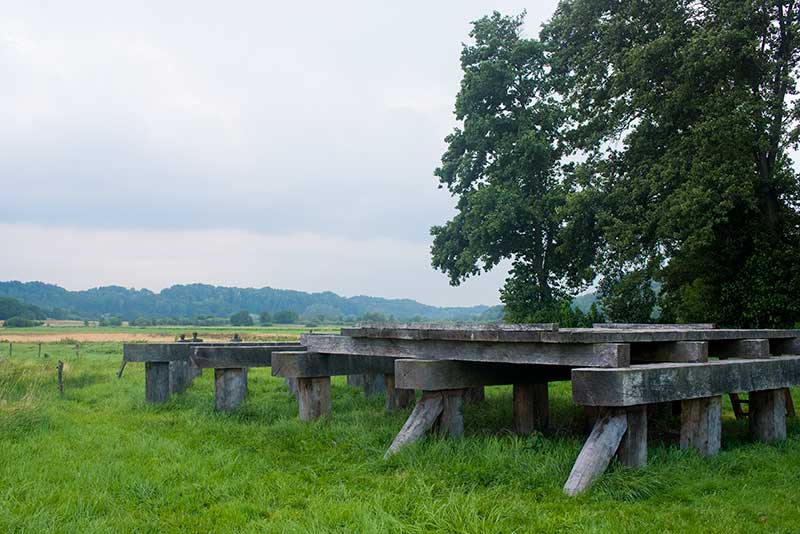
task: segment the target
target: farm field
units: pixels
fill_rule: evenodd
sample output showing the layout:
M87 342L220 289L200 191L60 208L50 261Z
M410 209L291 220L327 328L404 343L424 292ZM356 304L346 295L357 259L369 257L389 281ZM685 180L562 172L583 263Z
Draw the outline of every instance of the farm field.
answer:
M310 332L329 333L338 333L341 327L332 325L322 325L315 328L297 324L243 327L225 326L202 327L198 326L158 326L146 327L124 326L111 327L89 326L43 326L27 328L0 328L0 341L21 342L58 342L65 340L72 342L132 342L141 341L164 342L174 341L179 335L184 334L190 339L193 332L206 341L228 341L236 332L244 341L277 341L297 339L301 334Z
M208 371L184 394L159 407L145 404L143 365L129 364L121 380L114 378L121 358L121 343L85 343L78 358L70 344L45 344L40 359L37 344L14 344L13 357L7 357L7 343L0 346L0 532L168 532L172 531L305 532L796 532L800 526L797 490L800 480L800 426L795 418L788 421L789 440L770 446L752 443L746 435L746 422L734 420L729 404L724 407L723 452L709 461L671 445L670 420L655 421L651 427L668 442L651 448L649 467L635 471L613 466L594 488L579 498L566 498L560 491L582 443L582 411L570 403L569 383L551 384L553 433L522 438L511 435L511 388L488 387L486 402L466 408L466 437L459 441L429 438L385 462L381 457L409 411L385 416L382 398L365 399L361 391L347 386L342 376L333 380L333 417L313 423L299 422L294 399L268 369L250 370L249 395L241 409L231 414L214 413L212 375ZM65 395L60 398L56 385L55 363L65 361Z

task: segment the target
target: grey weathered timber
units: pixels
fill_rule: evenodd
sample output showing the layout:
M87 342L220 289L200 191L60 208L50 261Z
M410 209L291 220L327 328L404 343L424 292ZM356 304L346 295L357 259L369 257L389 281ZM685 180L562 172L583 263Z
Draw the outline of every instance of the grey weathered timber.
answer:
M644 466L647 462L647 434L648 424L647 406L642 405L625 408L625 412L627 421L627 430L623 437L618 450L618 457L623 465L634 468Z
M384 378L386 390L385 403L385 409L387 413L392 413L400 409L406 408L412 404L415 398L415 391L413 390L396 388L394 374L385 374Z
M531 335L543 331L557 331L559 326L555 323L529 324L521 325L487 324L467 324L445 325L433 323L414 323L410 324L399 324L361 325L351 328L341 328L342 335L353 337L405 339L410 340L443 340L466 341L492 341L496 342L522 340L530 339Z
M783 388L800 384L800 356L785 356L750 360L745 359L713 360L706 363L666 363L646 365L637 365L620 369L576 369L572 370L573 399L576 404L600 406L627 406L715 396L730 393L757 391Z
M625 330L642 329L678 330L712 329L716 326L712 323L698 323L676 324L654 323L656 324L640 323L593 323L592 328L597 329L621 329Z
M299 410L299 419L308 421L330 416L331 412L331 383L329 375L324 377L297 378L297 395Z
M347 385L353 387L363 387L364 383L363 374L348 374L347 377Z
M673 342L635 343L631 345L631 363L678 362L687 362L691 363L704 362L708 361L709 342L697 341L679 341Z
M709 342L709 355L721 358L746 358L750 359L767 358L770 356L770 343L768 339L740 339L738 340L718 340Z
M228 412L234 410L242 403L246 396L247 388L246 386L247 382L246 369L242 368L224 368L222 369L215 369L215 409L218 411Z
M420 341L391 339L356 338L332 335L305 335L303 344L310 352L387 357L491 362L496 363L521 363L568 366L605 367L619 367L628 365L630 361L630 347L626 344L574 344L532 343L502 343L424 340Z
M468 404L477 404L483 402L485 399L485 389L483 385L479 386L471 387L465 389L464 398L464 402Z
M423 392L422 396L415 406L411 414L402 428L395 438L383 458L387 458L395 453L402 447L412 443L420 439L427 431L433 427L443 410L444 400L441 392Z
M195 378L202 376L203 369L199 367L190 359L188 363L188 369L190 382L193 382Z
M786 439L786 414L785 389L777 389L752 392L749 397L749 429L755 438L763 442L770 442Z
M383 394L386 392L386 387L384 379L385 372L378 372L376 373L366 373L363 375L364 379L364 393L367 398Z
M145 362L145 379L146 401L152 403L162 403L168 401L170 394L170 379L169 362Z
M498 385L529 382L539 382L569 380L570 369L553 366L488 363L447 360L396 360L394 367L396 387L410 389L433 390L460 389L489 385Z
M165 361L185 361L189 359L192 349L197 346L208 347L233 347L237 348L255 346L294 345L284 342L279 343L273 342L233 343L213 343L187 342L161 343L127 343L123 345L123 360L130 362Z
M515 433L522 435L528 435L535 431L545 431L549 424L549 408L548 385L547 381L539 383L514 383L513 388L513 426Z
M272 376L299 378L346 375L369 372L374 373L380 373L380 379L383 383L383 375L387 373L394 373L394 358L373 357L344 354L320 354L315 352L295 351L273 352L272 357Z
M341 330L345 337L350 337L422 341L442 340L471 342L476 341L526 343L535 342L558 343L619 343L685 341L704 341L730 339L765 338L769 339L792 338L800 337L800 330L761 329L757 330L735 329L689 328L685 325L644 325L634 328L607 327L589 328L572 328L560 329L554 325L478 325L467 328L451 328L438 325L434 328L417 328L413 325L385 325L378 327L363 327Z
M298 343L286 343L277 345L259 346L243 346L239 343L230 345L211 347L195 345L191 348L190 357L191 361L199 368L234 368L267 367L271 366L271 357L273 352L284 351L296 351L305 349Z
M718 453L721 446L721 396L715 396L703 398L686 400L681 402L681 416L680 445L681 449L694 448L703 456L712 456Z
M463 436L464 430L464 423L462 410L464 399L464 390L461 389L457 390L448 390L437 392L442 395L443 402L441 413L434 426L436 433L442 436L448 436L452 438L459 438Z
M171 361L169 364L169 378L170 384L169 386L171 394L177 394L185 392L190 383L189 368L187 361Z
M296 397L297 395L297 379L295 378L291 378L288 377L284 378L285 385L286 385L288 390L292 395Z
M563 490L567 495L574 496L586 490L607 468L611 460L616 452L627 429L627 418L624 410L606 410L596 422L576 461Z
M774 355L800 355L800 337L795 338L781 339L770 339L770 353Z

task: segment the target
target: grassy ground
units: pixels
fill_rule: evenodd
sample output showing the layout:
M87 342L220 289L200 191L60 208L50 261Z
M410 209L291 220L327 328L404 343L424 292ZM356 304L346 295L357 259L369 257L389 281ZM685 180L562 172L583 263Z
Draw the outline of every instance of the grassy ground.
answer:
M212 377L208 371L184 394L159 407L145 404L143 366L129 364L121 381L113 378L121 357L120 343L84 344L79 359L68 344L46 344L40 359L36 344L15 344L11 360L4 344L0 352L0 531L112 532L229 531L260 532L616 532L797 532L800 528L800 423L790 420L788 441L768 447L748 441L745 423L733 420L729 405L724 410L723 452L708 461L668 444L652 444L649 467L636 471L614 466L587 495L567 499L560 490L582 443L580 410L570 405L568 384L551 384L554 433L521 438L510 435L511 408L509 387L487 388L487 402L466 409L466 438L459 441L429 439L384 462L381 456L408 414L384 415L381 398L368 400L338 377L333 384L333 418L310 424L297 421L295 401L266 368L250 372L249 398L235 414L214 413ZM65 360L66 394L60 399L55 382L55 360ZM669 429L669 420L653 425L659 433Z

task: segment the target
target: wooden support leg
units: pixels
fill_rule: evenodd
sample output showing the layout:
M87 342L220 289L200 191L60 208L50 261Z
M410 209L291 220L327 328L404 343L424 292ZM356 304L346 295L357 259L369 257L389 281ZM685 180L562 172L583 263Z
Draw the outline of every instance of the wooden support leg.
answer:
M284 378L285 385L286 385L288 390L293 396L297 397L297 379L295 378L290 378L288 377Z
M644 466L647 462L647 430L648 424L647 405L631 406L626 409L627 426L627 430L620 444L618 452L618 456L622 464L628 467L639 467Z
M353 387L363 387L364 383L364 379L362 374L356 374L352 375L347 375L347 385Z
M697 449L702 456L713 456L719 451L721 444L721 396L687 400L682 401L681 418L680 445L682 449L691 448Z
M223 369L215 369L215 410L226 412L236 409L243 401L246 395L246 374L243 368L227 368Z
M364 383L364 392L366 397L370 397L382 394L384 393L386 389L384 381L384 375L381 373L369 373L363 375Z
M525 383L513 385L513 428L516 433L522 435L528 435L535 431L544 431L549 425L549 410L548 383L542 383Z
M750 408L749 423L750 431L756 439L765 442L784 440L786 436L786 415L785 392L784 388L775 390L755 391L750 393Z
M786 407L786 417L795 417L796 415L793 399L791 393L791 388L786 387L784 390L785 401Z
M485 399L485 390L484 386L478 386L476 387L471 387L466 389L464 396L464 401L469 404L475 404L483 402Z
M169 362L145 362L145 371L146 401L150 403L161 403L165 402L169 399L170 391L170 381Z
M442 412L436 424L436 430L438 434L455 438L459 438L463 436L464 428L462 409L464 401L464 390L447 390L441 392L443 400Z
M177 394L185 392L190 382L189 371L189 365L187 361L173 361L169 363L169 386L171 394Z
M568 479L563 489L567 495L574 496L586 490L596 478L600 476L607 468L612 458L617 451L627 428L627 417L624 410L604 410L602 416L598 418L591 433L583 447L575 463Z
M330 377L316 377L312 378L297 378L299 414L300 420L314 420L323 417L331 416L331 384Z
M410 406L414 399L414 390L400 389L395 387L395 378L394 374L385 374L386 397L385 406L386 413L392 413L400 409Z
M188 364L188 370L189 380L191 384L197 377L202 376L202 368L198 367L194 362L190 360Z
M411 414L385 454L383 458L387 458L397 452L401 447L419 440L427 431L433 427L442 412L444 403L443 395L439 392L423 392L422 396L415 406Z

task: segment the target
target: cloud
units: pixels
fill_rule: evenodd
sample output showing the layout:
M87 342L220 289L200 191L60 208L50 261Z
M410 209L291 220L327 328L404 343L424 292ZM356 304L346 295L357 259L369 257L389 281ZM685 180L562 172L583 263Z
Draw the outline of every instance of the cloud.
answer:
M181 234L198 238L246 235L265 247L270 239L341 241L344 246L379 246L382 255L391 249L409 251L420 274L428 264L429 228L453 215L453 198L438 188L432 173L444 149L443 137L454 127L453 104L460 78L460 44L468 39L469 22L491 11L482 1L389 3L360 0L337 2L141 2L122 4L83 0L58 3L11 0L0 23L0 183L5 199L0 215L3 228L36 227L90 236L97 232L167 242ZM105 260L101 278L126 285L146 286L187 280L185 272L160 264L158 273L130 269L128 263ZM413 281L403 287L389 280L360 291L351 286L349 273L330 263L327 289L426 298ZM529 34L553 11L557 1L537 2L499 1L491 7L512 14L528 8ZM496 302L498 284L496 279L481 291L435 289L462 303L461 293L482 302ZM203 267L221 284L230 265L221 263ZM96 258L108 255L89 240L77 248ZM285 287L306 287L304 278L286 273ZM442 284L444 278L430 271L425 279ZM35 269L37 261L33 252L26 268ZM8 267L0 264L0 278L8 278ZM53 282L67 282L51 272ZM102 283L86 278L83 285ZM223 262L212 255L205 262ZM0 234L1 247L10 239Z

